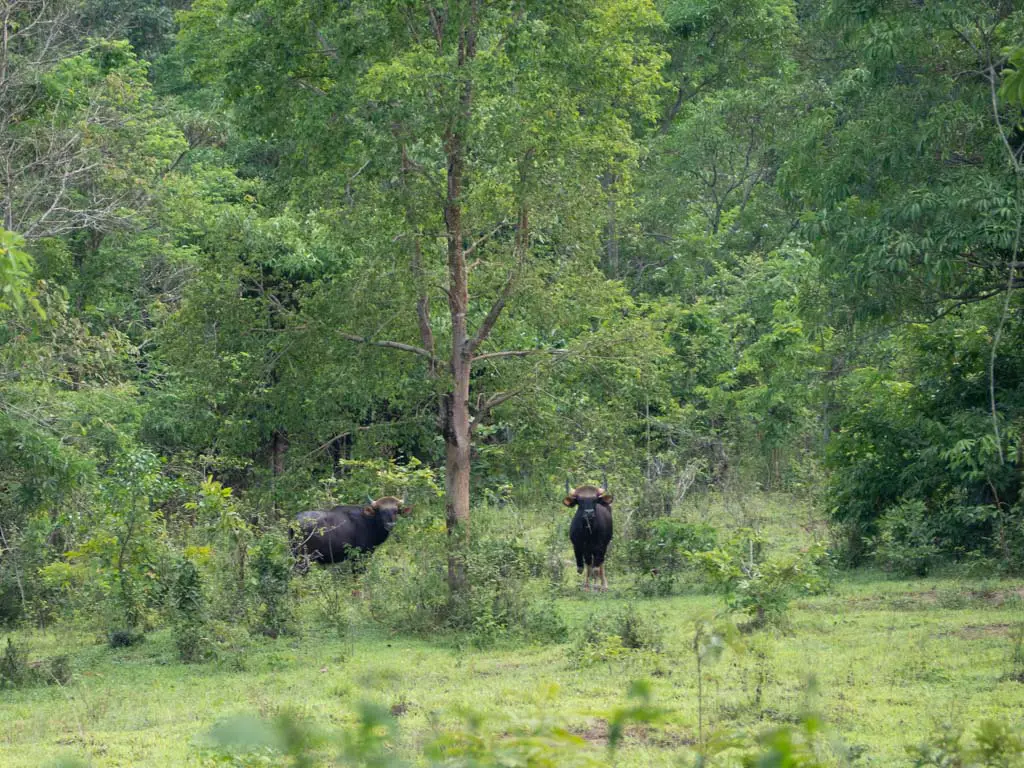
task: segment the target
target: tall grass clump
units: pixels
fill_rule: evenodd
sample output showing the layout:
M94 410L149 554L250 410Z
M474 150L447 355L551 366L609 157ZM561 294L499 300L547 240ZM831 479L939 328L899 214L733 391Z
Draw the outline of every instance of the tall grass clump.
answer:
M591 613L582 624L567 652L571 664L582 667L617 659L639 652L658 653L663 646L664 630L656 619L640 614L634 604L630 603L616 611L602 611Z

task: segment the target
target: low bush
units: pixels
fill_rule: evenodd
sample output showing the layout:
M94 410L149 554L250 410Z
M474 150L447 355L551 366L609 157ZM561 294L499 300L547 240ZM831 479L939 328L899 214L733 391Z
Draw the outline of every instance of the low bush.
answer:
M133 646L142 642L145 637L144 633L136 630L124 628L118 628L109 631L107 635L108 644L112 648L124 648Z
M303 617L305 625L313 631L329 635L343 640L350 636L354 618L354 596L358 591L357 586L358 582L343 568L324 568L319 567L311 569L299 582L300 592L300 603L305 609Z
M762 536L750 530L741 530L724 544L706 552L689 552L688 557L711 587L724 594L728 610L745 614L751 618L746 629L756 629L769 624L785 624L789 603L797 594L819 594L828 589L831 580L832 566L828 552L823 544L815 544L796 554L767 554Z
M183 557L177 564L171 590L172 612L172 626L175 643L181 661L188 663L200 662L209 657L211 649L207 623L206 602L199 571L191 560Z
M875 561L883 568L904 576L925 576L936 563L940 555L937 533L932 523L924 502L920 500L910 500L888 509L877 522L878 534L869 542L874 550Z
M249 561L251 565L253 592L256 608L253 618L255 631L270 637L275 637L294 631L294 616L290 588L294 565L294 559L287 541L283 536L275 532L265 532L249 549Z
M680 574L690 565L685 553L708 551L716 545L717 530L708 524L690 523L674 517L660 517L635 526L634 536L626 544L626 561L630 568L637 572L636 588L643 597L671 595Z
M466 572L466 589L460 593L451 594L447 585L448 565L447 535L427 514L407 524L368 560L367 570L360 583L367 598L367 607L374 620L390 631L422 635L450 631L479 648L512 639L531 642L562 642L569 631L550 598L545 556L517 539L491 531L481 524L462 554ZM415 554L410 553L405 542L414 542Z
M15 643L8 637L3 654L0 658L0 688L18 688L30 684L36 678L35 671L29 666L27 649Z
M70 658L64 654L37 661L30 661L28 649L8 638L3 653L0 657L0 689L9 688L20 688L35 685L48 684L65 685L71 682L73 676Z
M586 666L623 657L634 651L658 651L662 648L663 631L656 621L640 614L632 603L617 611L591 614L583 623L568 651L570 662L577 666Z

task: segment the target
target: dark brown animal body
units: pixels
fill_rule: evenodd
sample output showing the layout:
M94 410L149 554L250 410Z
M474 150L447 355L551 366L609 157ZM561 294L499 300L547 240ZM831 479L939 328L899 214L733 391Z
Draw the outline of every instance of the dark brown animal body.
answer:
M611 505L613 496L604 489L590 485L583 485L570 492L563 500L563 504L568 507L577 507L576 512L570 525L569 536L573 546L578 572L586 568L584 588L590 590L592 576L600 582L599 588L607 590L607 579L604 569L604 562L613 532Z
M343 562L352 552L370 553L387 539L396 523L399 515L407 515L412 509L403 506L402 500L394 497L385 496L364 506L350 505L338 505L328 510L306 511L297 516L297 531L294 527L290 530L294 555L304 561L311 561L325 564Z

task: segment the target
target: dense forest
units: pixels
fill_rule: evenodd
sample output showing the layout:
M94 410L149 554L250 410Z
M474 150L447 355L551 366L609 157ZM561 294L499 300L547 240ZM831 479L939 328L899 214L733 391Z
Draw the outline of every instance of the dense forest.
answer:
M307 723L341 724L345 765L423 765L891 765L942 711L975 722L1024 707L1024 62L1024 4L1007 0L0 0L0 630L0 765L30 765L71 751L98 764L312 765L331 748ZM377 540L343 566L309 568L296 544L300 513L366 501L352 511L374 521ZM910 749L910 765L1016 766L1024 752L1023 733L989 719ZM227 757L192 739L235 706L276 719L262 758ZM568 551L573 505L613 536L608 563L580 586ZM852 745L824 749L809 671L825 684L823 710ZM455 731L450 707L502 716L492 728L471 713ZM762 722L784 729L758 738Z
M0 265L0 622L48 621L79 603L109 605L127 628L151 624L182 559L217 540L216 555L240 564L286 555L286 522L301 509L395 492L443 516L450 590L466 588L472 511L479 504L559 505L565 480L608 484L632 521L622 534L641 543L686 494L775 490L809 497L832 518L833 551L850 567L868 562L921 574L940 563L970 560L1007 573L1024 569L1024 258L1021 254L1024 170L1024 11L1013 0L615 0L418 2L279 0L4 0L0 77L3 237Z

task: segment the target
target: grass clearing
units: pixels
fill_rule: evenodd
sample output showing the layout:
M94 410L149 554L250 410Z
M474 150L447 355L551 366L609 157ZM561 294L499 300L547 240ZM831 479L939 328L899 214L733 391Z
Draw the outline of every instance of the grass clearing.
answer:
M567 643L478 649L462 637L415 638L385 634L366 618L367 597L353 595L345 578L336 583L344 604L355 606L347 633L324 623L324 600L308 594L301 636L254 640L207 664L179 664L170 631L153 632L140 645L114 650L87 634L73 631L17 632L10 636L28 645L33 659L69 653L74 674L71 684L0 691L0 766L40 766L71 755L96 766L203 765L202 739L218 721L240 712L267 717L290 711L329 732L355 724L361 702L375 702L395 715L399 728L391 749L413 760L440 730L465 728L467 712L482 717L481 731L499 738L542 721L566 728L599 764L607 761L608 720L635 679L650 680L654 703L669 710L663 723L630 726L614 762L622 767L688 765L699 737L696 659L692 650L696 621L713 617L723 607L720 596L698 593L638 600L612 562L610 593L576 593L574 569L567 573L555 605L572 630ZM907 765L905 746L925 739L946 722L972 726L989 716L1018 722L1024 707L1024 581L944 577L900 582L869 570L839 577L829 594L797 600L790 606L788 627L744 636L742 653L727 650L718 663L704 668L704 736L716 730L760 730L797 720L810 700L846 745L854 747L861 765ZM603 662L580 658L578 636L595 618L629 606L660 633L659 650L610 647ZM812 517L779 501L757 508L774 541L801 547L821 534ZM519 514L515 529L543 541L552 521ZM721 526L728 510L708 508L709 519Z
M481 714L486 728L505 733L517 722L545 716L566 727L603 755L609 712L622 703L631 679L651 679L655 701L671 711L664 724L629 729L619 765L675 765L697 739L696 667L691 648L694 621L718 610L714 596L683 596L637 602L637 610L664 630L664 648L659 652L632 651L606 662L580 667L571 656L572 643L543 647L482 650L455 647L451 643L388 637L363 626L347 641L318 636L258 641L234 670L230 664L180 665L168 633L156 633L139 646L117 650L89 643L88 637L53 633L20 634L36 656L71 650L76 677L72 685L4 691L0 700L0 765L35 767L71 753L100 766L198 764L198 739L219 719L242 711L267 716L288 710L328 728L352 724L360 700L374 701L395 713L400 723L398 753L416 755L438 728L457 727L465 711ZM1014 633L1024 625L1024 610L1017 598L1024 583L937 579L912 582L872 581L840 582L835 594L803 600L794 606L789 631L749 636L745 653L727 652L719 664L707 668L705 712L710 728L759 728L795 720L806 703L808 675L818 680L817 706L847 744L857 746L869 764L893 765L904 759L904 745L920 741L944 722L974 723L985 717L1015 718L1024 710L1024 684L1014 678ZM613 593L560 599L559 608L576 631L594 613L622 607L627 600Z

